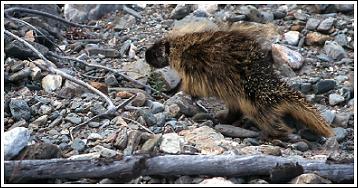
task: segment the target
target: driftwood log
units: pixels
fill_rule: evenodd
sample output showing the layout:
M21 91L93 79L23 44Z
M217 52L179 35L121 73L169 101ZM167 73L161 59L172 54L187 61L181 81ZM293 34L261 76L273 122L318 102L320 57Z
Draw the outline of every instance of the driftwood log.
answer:
M279 165L290 163L298 164L303 167L305 173L315 173L322 177L332 180L334 182L351 182L354 178L354 168L353 164L329 164L324 161L314 160L298 159L286 157L281 157L265 155L253 155L249 156L237 155L168 155L151 157L142 155L140 156L129 156L125 157L121 160L69 160L65 159L37 160L5 161L5 176L6 180L27 179L67 178L71 179L86 178L113 178L117 179L126 178L135 178L141 175L159 175L163 176L186 175L230 176L234 176L265 175L269 176L273 168Z

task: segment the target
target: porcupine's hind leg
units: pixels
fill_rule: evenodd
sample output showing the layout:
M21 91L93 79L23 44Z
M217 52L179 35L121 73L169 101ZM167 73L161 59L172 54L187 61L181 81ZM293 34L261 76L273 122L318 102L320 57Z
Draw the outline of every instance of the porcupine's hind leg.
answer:
M227 124L231 124L237 121L242 120L243 116L243 114L240 110L236 109L235 110L229 109L225 109L220 111L215 114L215 118L217 118L218 119L220 123Z

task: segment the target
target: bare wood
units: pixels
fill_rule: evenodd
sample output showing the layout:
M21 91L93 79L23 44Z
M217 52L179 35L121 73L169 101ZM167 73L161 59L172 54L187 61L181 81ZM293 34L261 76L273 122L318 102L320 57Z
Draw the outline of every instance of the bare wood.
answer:
M254 155L250 156L244 155L166 155L164 156L149 157L143 156L129 156L119 161L102 162L93 160L83 160L79 161L75 160L58 159L54 160L34 160L12 161L5 161L5 177L14 179L19 178L41 179L46 178L106 178L122 178L124 175L135 178L139 175L159 175L163 176L178 175L197 175L220 176L232 176L269 175L271 170L278 164L291 163L297 163L303 167L305 173L315 173L334 182L349 181L353 181L354 175L354 168L353 164L329 164L324 161L316 160L299 159L287 157L281 157L265 155Z

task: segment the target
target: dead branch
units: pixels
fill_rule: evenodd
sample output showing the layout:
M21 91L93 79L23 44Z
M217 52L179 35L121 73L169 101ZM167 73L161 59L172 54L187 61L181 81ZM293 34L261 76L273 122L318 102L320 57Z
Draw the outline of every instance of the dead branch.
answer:
M4 14L5 12L5 16L12 16L9 14L16 12L27 13L34 14L47 17L64 23L69 25L72 26L85 28L100 29L100 27L96 26L91 26L79 24L71 22L68 21L60 17L50 14L49 13L37 10L29 9L25 8L14 7L6 9L5 8Z
M158 175L162 176L185 175L197 175L220 176L236 177L245 176L260 175L269 176L272 169L278 164L297 163L303 167L305 173L315 173L334 182L353 181L354 175L354 168L353 164L329 164L324 161L302 159L264 155L254 155L250 156L244 155L167 155L154 157L142 156L128 156L119 161L83 160L68 160L64 159L40 160L4 161L5 167L4 173L6 179L33 179L56 178L68 178L72 179L85 178L114 178L118 179L126 177L135 178L141 175ZM15 169L17 173L13 173Z
M82 64L87 65L85 66L100 68L114 73L119 75L127 80L143 87L149 89L154 92L159 94L166 98L169 98L169 96L155 89L148 85L142 83L125 75L121 72L117 70L101 65L96 64L88 63L79 59L70 57L62 56L49 52L48 54L56 58L68 60L75 61Z

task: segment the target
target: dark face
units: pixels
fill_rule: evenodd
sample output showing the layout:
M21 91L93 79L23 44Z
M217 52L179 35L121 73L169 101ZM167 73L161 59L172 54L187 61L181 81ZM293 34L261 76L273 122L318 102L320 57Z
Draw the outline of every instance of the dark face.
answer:
M147 63L156 68L162 68L169 65L169 42L167 42L163 40L157 42L152 46L148 49L146 50L145 55L145 59Z

